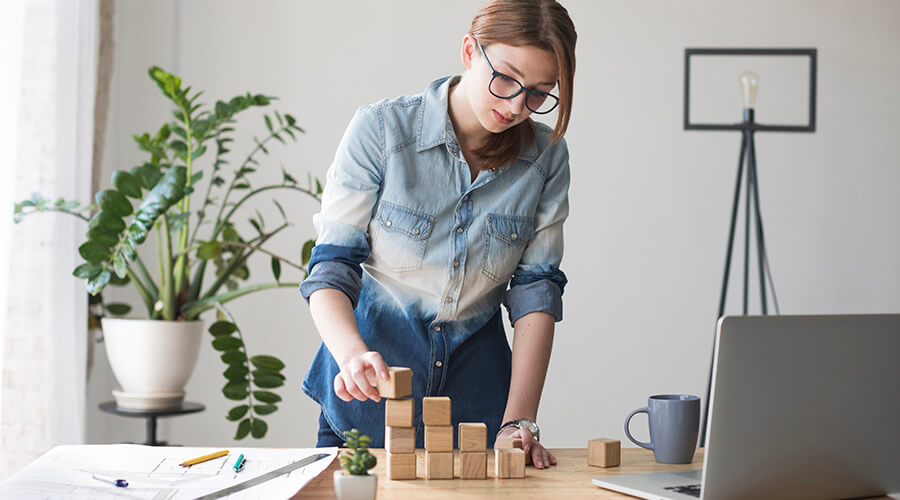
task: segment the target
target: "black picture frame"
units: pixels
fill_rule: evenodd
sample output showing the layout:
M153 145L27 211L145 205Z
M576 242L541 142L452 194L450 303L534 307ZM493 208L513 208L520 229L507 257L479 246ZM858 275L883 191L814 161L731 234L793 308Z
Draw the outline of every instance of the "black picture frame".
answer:
M757 131L798 132L813 133L816 127L816 99L817 49L813 48L686 48L684 64L684 124L684 130L741 130L749 127L744 123L719 124L709 123L690 123L690 67L691 57L702 56L809 56L809 97L808 120L805 125L786 125L753 123L751 127Z

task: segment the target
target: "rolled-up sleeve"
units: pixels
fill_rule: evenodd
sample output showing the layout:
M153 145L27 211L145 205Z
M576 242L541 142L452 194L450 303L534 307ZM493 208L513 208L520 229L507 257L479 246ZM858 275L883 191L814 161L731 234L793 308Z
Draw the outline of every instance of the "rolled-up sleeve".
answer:
M372 217L384 171L384 132L377 108L366 106L357 111L347 128L337 150L334 161L328 171L323 193L321 211L313 216L317 237L308 266L309 275L300 285L301 296L308 302L311 294L317 290L327 288L340 290L346 294L355 309L361 289L362 263L368 257L370 250L367 228Z
M568 149L564 139L546 149L545 158L540 158L538 163L545 171L545 182L535 214L535 233L525 250L511 281L504 302L508 310L510 323L514 325L517 320L528 313L540 311L552 314L557 322L562 320L562 296L567 280L566 275L559 268L563 254L563 224L569 213L568 190L570 181Z

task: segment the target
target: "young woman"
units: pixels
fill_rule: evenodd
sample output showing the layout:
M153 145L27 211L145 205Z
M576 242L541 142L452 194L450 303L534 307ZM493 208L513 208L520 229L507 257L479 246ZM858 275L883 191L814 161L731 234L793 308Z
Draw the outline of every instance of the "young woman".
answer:
M342 442L341 431L356 427L373 438L372 447L383 447L384 407L375 388L377 377L387 378L387 366L412 367L418 447L423 447L422 396L451 396L453 422L486 422L489 430L488 447L498 438L520 437L538 469L557 463L555 458L541 445L535 420L551 352L555 321L562 320L561 296L567 279L559 267L563 251L563 223L568 214L569 156L563 136L571 114L576 32L566 10L554 0L493 0L483 7L462 40L461 59L466 69L463 75L436 80L421 94L382 101L359 109L349 125L328 173L321 211L313 217L318 237L301 290L323 342L303 382L303 391L322 406L317 446L337 446ZM506 306L514 332L513 349L509 348L502 324L501 303ZM557 110L555 129L532 121L530 115Z

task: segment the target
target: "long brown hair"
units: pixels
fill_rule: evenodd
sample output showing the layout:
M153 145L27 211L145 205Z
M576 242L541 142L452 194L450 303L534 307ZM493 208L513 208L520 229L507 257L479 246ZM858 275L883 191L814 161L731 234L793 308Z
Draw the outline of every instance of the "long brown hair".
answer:
M491 0L477 13L472 22L470 33L485 47L492 43L501 43L513 46L530 46L545 50L555 55L559 71L559 100L557 121L550 138L552 144L561 140L566 131L571 113L575 64L575 47L577 36L574 25L566 9L555 0ZM492 169L512 162L517 159L523 145L530 145L535 138L534 122L530 118L503 132L491 135L484 145L472 152L482 161L484 169Z

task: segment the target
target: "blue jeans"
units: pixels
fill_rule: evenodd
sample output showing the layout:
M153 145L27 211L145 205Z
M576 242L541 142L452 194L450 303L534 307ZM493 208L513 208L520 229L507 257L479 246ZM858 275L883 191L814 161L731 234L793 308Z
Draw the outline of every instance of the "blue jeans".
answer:
M319 427L316 447L322 448L323 447L342 447L344 442L342 437L338 436L330 426L325 418L323 413L320 412L319 423Z

